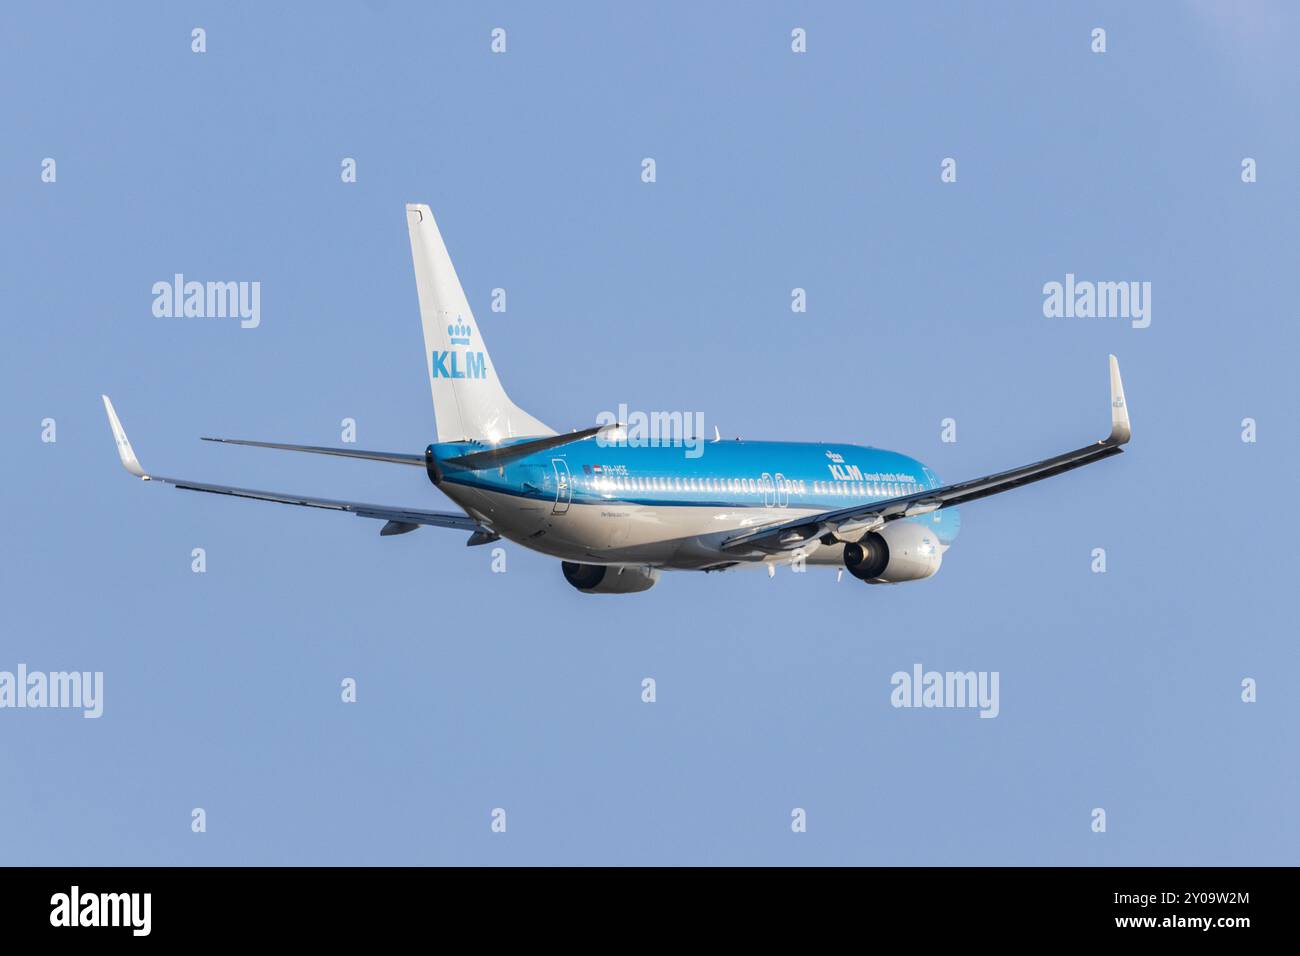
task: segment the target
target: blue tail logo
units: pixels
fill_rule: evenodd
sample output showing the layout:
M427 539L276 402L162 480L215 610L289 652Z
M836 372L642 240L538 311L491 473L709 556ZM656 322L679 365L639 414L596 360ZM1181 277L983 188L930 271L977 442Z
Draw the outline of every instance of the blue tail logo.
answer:
M433 378L466 379L486 379L486 362L484 353L480 351L436 351L431 352L431 370ZM446 327L449 343L453 346L468 346L472 344L473 328L461 315L457 315L456 320Z
M431 352L431 372L433 378L466 379L485 379L487 370L485 355L480 351L436 351ZM465 363L462 369L461 360Z

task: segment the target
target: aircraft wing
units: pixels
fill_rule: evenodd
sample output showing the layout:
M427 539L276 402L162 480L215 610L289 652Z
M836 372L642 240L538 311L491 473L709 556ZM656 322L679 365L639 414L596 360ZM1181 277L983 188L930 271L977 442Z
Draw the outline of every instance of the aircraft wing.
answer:
M424 525L473 531L480 540L470 539L475 544L497 536L475 519L462 512L441 512L330 499L280 492L249 489L154 475L146 472L138 460L109 398L102 396L121 462L128 472L144 480L160 481L184 489L352 513L362 517L382 519L388 522L380 533L384 535L400 534Z
M978 478L894 498L865 503L747 531L724 540L722 550L774 552L795 550L811 540L830 534L845 540L854 540L890 521L952 507L1048 478L1121 453L1132 434L1117 359L1112 354L1109 358L1110 367L1111 433L1106 439L1041 461Z

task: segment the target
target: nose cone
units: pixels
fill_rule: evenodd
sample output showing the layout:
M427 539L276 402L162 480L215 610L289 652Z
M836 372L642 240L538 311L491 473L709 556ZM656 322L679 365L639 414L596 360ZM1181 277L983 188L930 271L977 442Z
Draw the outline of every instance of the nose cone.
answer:
M915 518L936 535L942 550L946 550L955 541L960 529L960 514L957 508L940 509L940 510ZM942 487L942 482L929 467L918 461L914 463L929 483L930 488Z
M937 511L924 517L932 519L931 528L935 533L944 551L955 541L960 529L960 515L958 509L952 508Z

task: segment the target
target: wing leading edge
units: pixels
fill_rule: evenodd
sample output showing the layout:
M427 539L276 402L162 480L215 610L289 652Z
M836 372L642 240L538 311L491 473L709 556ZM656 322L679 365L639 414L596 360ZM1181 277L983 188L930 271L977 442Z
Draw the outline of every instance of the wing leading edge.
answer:
M387 535L403 533L421 525L459 529L475 532L477 537L495 538L495 534L469 515L462 513L431 511L322 498L281 492L256 490L155 475L145 472L135 453L108 396L102 397L121 461L128 472L144 480L160 481L182 489L352 513L362 517L379 519L388 521L381 533ZM395 455L382 460L394 460ZM472 543L481 543L471 538Z
M886 500L857 505L746 532L727 539L722 544L723 550L773 552L794 550L813 539L827 535L852 541L890 521L952 507L1048 478L1121 453L1131 436L1131 427L1117 360L1113 354L1109 357L1110 375L1111 432L1106 439L1041 461L975 479Z

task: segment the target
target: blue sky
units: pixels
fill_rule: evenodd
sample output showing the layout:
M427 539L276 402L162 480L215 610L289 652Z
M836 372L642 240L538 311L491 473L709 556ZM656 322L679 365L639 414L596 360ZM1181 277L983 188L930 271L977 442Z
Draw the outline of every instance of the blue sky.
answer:
M0 710L0 862L25 864L472 863L1296 864L1300 845L1293 562L1296 435L1297 12L1287 4L560 5L368 3L328 11L297 4L12 4L0 14L0 201L7 322L0 391L5 454L0 669L104 671L104 717L54 710ZM201 433L338 445L341 418L356 419L358 447L419 452L434 434L403 203L432 205L502 379L517 403L558 428L588 426L602 409L698 410L726 436L863 442L916 455L949 482L1037 459L1104 435L1107 352L1120 356L1136 436L1123 457L962 508L963 534L931 581L874 589L827 571L668 576L650 593L597 600L568 587L556 562L511 546L505 575L453 531L379 539L374 521L139 485L120 471L98 396L110 393L145 464L165 474L426 508L448 504L418 470L205 445ZM1001 715L893 709L889 676L914 665L1000 672ZM150 286L174 275L262 282L262 324L155 318ZM1044 318L1042 285L1065 277L1152 282L1152 323ZM507 313L487 309L493 287L508 289ZM808 53L790 52L791 28L807 29ZM342 157L357 159L358 182L340 183ZM342 678L357 679L358 703L340 703ZM507 29L507 53L489 52L492 28ZM489 832L492 808L507 809L507 833ZM790 312L793 287L807 289L808 313ZM1092 28L1107 29L1107 53L1089 51ZM944 157L957 159L957 183L939 182ZM207 53L190 52L193 27L207 29ZM193 547L207 550L207 573L190 573ZM657 183L640 182L642 158L657 160ZM657 680L657 703L641 703L642 678ZM793 807L807 810L808 832L791 833ZM1240 701L1245 677L1258 680L1258 703ZM1092 808L1107 810L1107 833L1090 831ZM1258 182L1241 182L1242 158L1257 160ZM190 832L193 807L207 811L207 833ZM1240 441L1244 417L1258 421L1258 442ZM1107 549L1107 574L1089 570L1096 547ZM940 421L952 417L959 441L940 442ZM41 182L43 158L57 160L57 182ZM41 442L42 419L57 421L57 442Z

